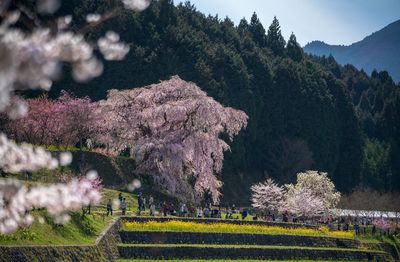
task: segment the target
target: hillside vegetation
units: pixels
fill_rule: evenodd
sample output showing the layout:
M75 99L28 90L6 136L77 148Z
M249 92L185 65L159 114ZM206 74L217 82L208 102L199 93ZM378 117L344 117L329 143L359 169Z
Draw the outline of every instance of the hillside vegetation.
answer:
M230 19L204 15L189 3L174 6L172 1L156 1L145 11L139 14L123 10L119 17L108 21L92 30L91 36L95 37L111 29L118 31L124 40L131 44L131 52L123 62L107 62L103 76L81 87L67 77L50 92L50 96L57 97L62 89L67 89L79 96L88 96L94 100L104 99L109 89L122 89L138 87L157 82L178 74L182 79L194 82L219 102L245 111L249 117L248 129L239 135L233 143L231 153L226 154L222 175L224 200L244 204L248 203L250 185L270 177L281 183L293 182L298 171L314 169L328 172L339 190L346 192L361 184L380 190L400 190L400 127L400 89L386 72L375 72L370 76L352 66L341 67L332 57L314 57L304 55L293 34L286 44L281 34L278 19L274 20L267 31L254 13L250 21L243 20L236 26ZM74 27L79 28L85 20L83 13L102 13L118 3L114 1L73 0L64 3L62 12L74 14Z

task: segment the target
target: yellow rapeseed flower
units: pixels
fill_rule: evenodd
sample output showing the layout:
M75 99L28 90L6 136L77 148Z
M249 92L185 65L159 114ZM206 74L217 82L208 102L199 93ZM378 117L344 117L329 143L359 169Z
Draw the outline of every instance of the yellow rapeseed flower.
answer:
M251 224L236 224L220 222L210 223L203 223L187 221L171 220L170 221L160 222L155 221L139 222L124 222L122 227L126 230L137 231L150 231L173 232L203 232L226 233L239 233L262 234L282 234L293 235L316 236L327 236L345 238L353 238L354 236L353 232L346 231L331 231L325 226L317 228L287 228L278 226L274 226Z

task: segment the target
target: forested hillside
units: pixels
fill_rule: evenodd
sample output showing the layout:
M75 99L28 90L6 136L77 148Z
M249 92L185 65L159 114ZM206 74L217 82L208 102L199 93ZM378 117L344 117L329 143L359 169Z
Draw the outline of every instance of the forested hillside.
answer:
M126 59L120 62L106 62L104 74L82 87L68 78L63 79L51 90L50 97L57 97L62 89L67 89L79 96L88 96L94 100L104 99L109 89L123 89L143 86L178 75L183 79L195 83L222 104L243 110L249 115L248 128L238 136L232 146L231 153L226 154L222 175L224 200L248 203L250 184L272 177L280 183L293 182L297 171L315 169L328 172L340 191L350 191L359 184L382 190L400 190L400 91L386 72L373 72L371 77L351 66L342 67L331 57L321 57L306 56L293 35L285 42L281 34L278 19L274 20L269 28L264 28L255 13L249 22L243 19L237 26L230 19L204 15L189 3L175 7L170 0L153 2L147 10L139 14L121 10L121 15L104 23L100 27L90 28L93 37L112 29L120 33L122 39L130 44L131 50ZM84 13L104 13L116 4L113 0L64 0L63 12L74 14L74 26L79 29L85 20Z

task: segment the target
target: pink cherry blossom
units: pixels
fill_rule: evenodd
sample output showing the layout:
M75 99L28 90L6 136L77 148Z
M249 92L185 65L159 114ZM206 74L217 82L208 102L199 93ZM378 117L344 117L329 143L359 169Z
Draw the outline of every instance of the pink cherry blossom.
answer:
M9 121L5 126L5 131L13 138L18 141L24 141L35 144L48 145L58 145L73 146L92 136L95 131L94 122L97 121L93 112L96 104L91 102L89 98L76 98L65 92L63 92L60 98L56 100L51 100L46 97L42 97L35 99L30 99L25 101L29 109L27 114L22 118L13 121Z
M284 198L284 189L276 184L272 179L269 179L265 182L256 184L251 187L252 194L251 201L253 207L259 210L272 210L270 211L278 210L282 207Z
M382 231L386 231L386 230L390 229L391 225L389 220L381 218L380 219L376 219L372 221L372 224L378 229Z
M205 192L210 191L214 202L218 201L222 184L214 174L221 172L224 152L229 149L228 144L218 136L225 132L231 140L247 123L247 116L244 112L223 106L210 97L193 83L186 82L175 76L169 80L146 87L123 91L111 90L107 99L99 102L99 114L104 116L104 120L98 124L104 128L103 132L97 132L97 142L106 144L118 152L129 148L138 165L138 171L154 174L156 183L162 186L172 194L187 201L199 201Z
M17 229L19 225L27 226L33 222L33 218L28 212L35 208L45 208L50 215L60 221L65 220L67 211L76 211L80 210L82 206L86 206L90 204L98 204L101 198L99 180L85 177L78 179L73 179L69 182L65 184L62 183L50 185L43 185L27 187L17 180L11 179L0 179L0 233L9 233Z
M17 145L12 141L8 140L4 134L0 134L0 168L7 172L14 173L25 171L34 171L43 168L53 169L57 167L59 163L58 159L53 158L51 154L39 147L35 148L28 144Z
M335 186L329 178L327 173L309 170L309 171L298 173L296 184L288 184L283 187L279 186L271 179L269 179L265 182L254 185L251 187L252 193L251 201L254 208L261 210L278 210L282 212L287 211L302 217L309 217L318 216L332 212L337 205L340 199L340 193L336 191Z
M311 190L305 188L297 187L292 188L294 189L289 189L286 196L284 204L281 208L281 211L286 210L301 217L311 217L318 216L322 214L324 210L323 201L319 197L315 196Z

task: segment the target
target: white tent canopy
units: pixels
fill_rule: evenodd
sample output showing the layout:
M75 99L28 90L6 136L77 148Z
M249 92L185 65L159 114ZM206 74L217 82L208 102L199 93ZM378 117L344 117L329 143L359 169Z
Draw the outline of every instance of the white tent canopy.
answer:
M400 212L386 211L380 211L362 210L358 210L340 209L336 209L333 211L337 216L344 217L348 216L353 217L360 217L381 218L387 218L392 219L390 218L395 218L399 219L400 217Z

